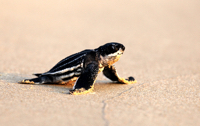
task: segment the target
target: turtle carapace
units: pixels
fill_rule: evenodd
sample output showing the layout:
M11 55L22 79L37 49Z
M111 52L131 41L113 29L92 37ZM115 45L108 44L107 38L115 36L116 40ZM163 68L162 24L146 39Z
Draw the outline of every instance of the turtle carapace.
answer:
M103 74L108 78L113 81L124 84L129 84L134 83L137 81L132 77L130 77L126 79L122 78L118 75L117 71L113 64L119 60L125 49L124 45L115 42L111 42L92 50L85 50L74 54L67 57L59 62L51 69L47 72L39 74L33 74L37 76L37 78L30 79L26 79L20 82L20 83L33 84L39 84L56 83L60 84L61 83L68 83L75 82L75 83L72 90L70 90L71 95L72 94L82 94L91 91L93 88L93 86L99 72L103 71Z

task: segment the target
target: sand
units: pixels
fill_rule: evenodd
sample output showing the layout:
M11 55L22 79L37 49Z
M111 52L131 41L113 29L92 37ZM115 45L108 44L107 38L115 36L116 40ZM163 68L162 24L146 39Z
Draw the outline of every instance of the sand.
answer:
M156 0L152 1L142 0L128 1L130 0L116 1L112 0L108 1L62 1L42 0L44 1L30 0L4 0L0 2L0 112L0 126L32 126L37 125L42 126L67 125L116 126L120 125L141 126L169 126L175 125L186 126L200 126L200 39L199 35L200 31L200 4L199 0L194 0L176 1L172 0L164 1ZM120 42L124 44L126 48L125 53L115 65L121 77L127 77L131 76L135 77L138 82L136 84L126 85L113 83L101 74L98 77L94 89L94 93L83 95L69 95L68 93L72 86L58 85L36 85L18 84L17 82L26 78L31 78L33 73L46 72L51 68L59 61L69 55L85 49L94 49L101 45L111 41Z

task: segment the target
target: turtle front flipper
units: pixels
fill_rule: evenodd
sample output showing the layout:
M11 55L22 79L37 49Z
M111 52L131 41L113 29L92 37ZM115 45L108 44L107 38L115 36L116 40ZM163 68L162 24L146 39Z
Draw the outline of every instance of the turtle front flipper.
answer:
M137 82L131 75L128 79L122 78L118 75L116 68L112 65L110 66L108 66L104 67L103 74L108 78L113 81L116 81L123 84L132 84Z
M98 74L99 68L98 58L95 52L94 52L87 54L87 55L84 62L84 68L82 72L80 77L77 80L73 88L73 90L70 90L70 94L76 95L89 93L89 92L93 91L94 84Z

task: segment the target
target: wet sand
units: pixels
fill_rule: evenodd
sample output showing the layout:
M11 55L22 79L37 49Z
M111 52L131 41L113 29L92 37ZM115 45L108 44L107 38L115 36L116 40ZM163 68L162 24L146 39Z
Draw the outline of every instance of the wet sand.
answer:
M25 126L40 125L44 126L63 125L100 125L98 126L137 125L143 126L150 125L163 125L200 126L200 39L199 35L200 31L200 2L197 0L183 1L179 2L175 1L161 1L157 0L153 1L111 1L107 2L97 1L47 1L5 0L0 2L0 91L0 126ZM101 45L113 41L123 43L126 48L125 52L121 58L115 65L118 71L119 75L123 77L134 76L139 83L128 85L116 84L107 79L101 74L98 77L94 88L96 93L75 96L67 94L73 86L57 85L34 85L18 84L17 82L23 79L33 77L31 73L36 73L45 72L51 68L59 61L69 55L85 49L94 49Z

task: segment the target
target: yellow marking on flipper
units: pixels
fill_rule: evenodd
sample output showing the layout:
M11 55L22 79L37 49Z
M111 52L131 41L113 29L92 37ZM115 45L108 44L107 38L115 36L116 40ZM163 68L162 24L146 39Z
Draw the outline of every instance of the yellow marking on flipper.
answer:
M124 78L120 78L119 81L120 82L126 84L132 84L137 83L137 80L131 81L129 81Z
M27 84L34 84L34 81L27 80L23 80L20 82L18 83Z
M93 89L94 87L93 85L90 89L86 90L84 88L76 89L72 92L70 92L70 94L75 95L80 95L84 94L93 93Z

